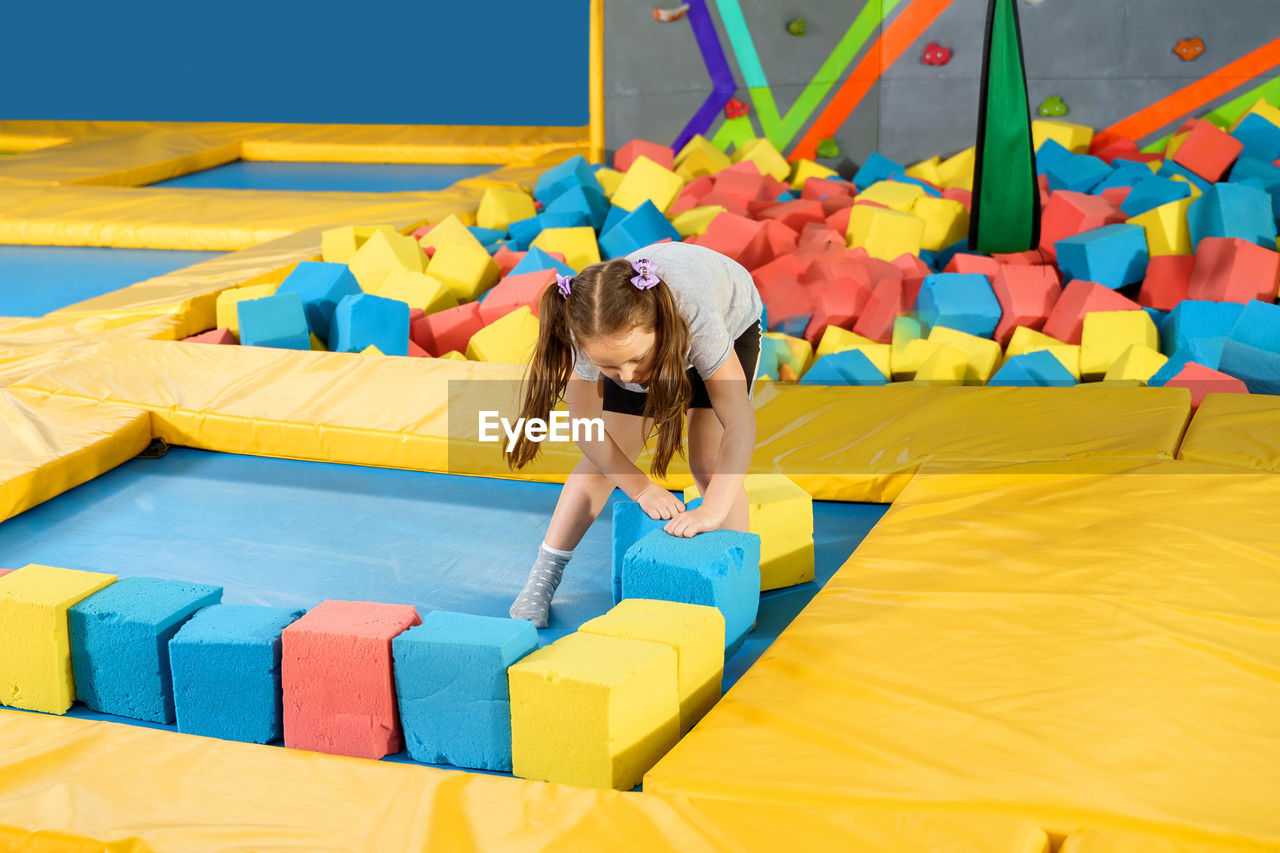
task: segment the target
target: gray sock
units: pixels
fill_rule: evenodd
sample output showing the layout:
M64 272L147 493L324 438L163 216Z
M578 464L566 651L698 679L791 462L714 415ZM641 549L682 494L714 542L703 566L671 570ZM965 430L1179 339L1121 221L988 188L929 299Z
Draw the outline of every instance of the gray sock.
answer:
M517 597L509 610L509 614L512 618L530 621L537 628L547 628L550 602L562 578L564 568L573 553L549 548L544 541L539 548L538 555L523 589Z

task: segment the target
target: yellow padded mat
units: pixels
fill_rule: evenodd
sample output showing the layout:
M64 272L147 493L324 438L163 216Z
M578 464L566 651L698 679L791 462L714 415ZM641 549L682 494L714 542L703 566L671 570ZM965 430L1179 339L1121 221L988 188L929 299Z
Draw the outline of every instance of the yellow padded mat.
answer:
M1270 395L1208 394L1191 420L1179 450L1179 459L1280 473L1280 397Z
M1276 849L1280 844L1280 761L1280 614L1274 515L1280 496L1280 479L1187 463L1109 464L1094 460L1084 465L981 466L949 464L917 476L852 557L715 709L646 778L646 791L744 800L958 809L1031 818L1059 839L1080 828L1113 829L1214 850Z

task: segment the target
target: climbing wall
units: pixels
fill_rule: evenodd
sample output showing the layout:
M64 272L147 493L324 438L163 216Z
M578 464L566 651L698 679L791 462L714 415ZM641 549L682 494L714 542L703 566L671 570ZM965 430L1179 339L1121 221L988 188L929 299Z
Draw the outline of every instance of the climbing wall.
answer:
M611 146L637 136L669 144L677 139L709 96L733 97L747 105L751 135L768 135L783 152L809 153L820 139L834 139L843 155L859 162L873 149L904 163L952 152L974 143L986 0L788 0L702 0L676 22L655 22L653 0L608 0L606 7L606 89L607 137ZM1132 134L1144 145L1172 131L1183 116L1202 114L1242 95L1280 95L1280 25L1273 0L1228 0L1221 4L1176 0L1018 0L1032 111L1048 100L1045 114L1103 129L1169 97L1168 121L1150 117ZM698 30L713 31L729 85L713 85L717 50L701 51ZM723 109L716 109L714 121L697 129L722 140L747 129L726 130ZM788 33L788 23L803 16L804 36ZM819 161L835 167L839 157ZM1067 112L1056 111L1057 98Z

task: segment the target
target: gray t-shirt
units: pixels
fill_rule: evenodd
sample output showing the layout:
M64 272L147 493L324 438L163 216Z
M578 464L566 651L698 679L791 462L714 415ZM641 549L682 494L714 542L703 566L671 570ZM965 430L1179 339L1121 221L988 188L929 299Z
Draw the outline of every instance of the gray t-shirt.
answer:
M733 354L733 342L761 318L763 304L753 280L747 270L735 261L713 250L691 244L674 241L647 246L626 256L631 262L645 257L653 261L661 278L672 290L679 312L689 325L690 339L688 362L705 381ZM575 346L575 372L588 382L598 380L602 375L581 349ZM633 383L619 383L628 390L644 392L646 387Z

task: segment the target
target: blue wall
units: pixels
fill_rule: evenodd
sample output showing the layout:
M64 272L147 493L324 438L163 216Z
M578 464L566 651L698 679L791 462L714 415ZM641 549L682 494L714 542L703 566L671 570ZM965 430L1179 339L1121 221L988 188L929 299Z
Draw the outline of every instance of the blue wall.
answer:
M583 125L588 122L588 0L422 0L393 3L385 0L339 3L328 0L227 0L210 4L177 0L109 3L76 1L8 4L0 37L0 79L6 81L0 119L42 119L420 124Z

